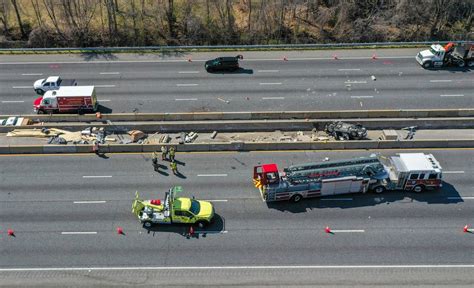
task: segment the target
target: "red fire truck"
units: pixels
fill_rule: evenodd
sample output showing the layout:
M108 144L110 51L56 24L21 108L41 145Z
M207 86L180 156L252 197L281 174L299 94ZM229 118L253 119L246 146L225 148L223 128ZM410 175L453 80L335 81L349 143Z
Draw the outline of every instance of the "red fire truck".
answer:
M48 113L83 112L96 112L98 105L94 86L64 86L54 90L48 91L42 96L34 100L33 107L34 105L34 112L40 114Z
M407 190L419 193L426 189L434 189L442 187L442 169L439 163L432 154L416 153L402 153L395 156L385 157L374 154L368 157L294 165L285 168L280 173L276 164L265 164L254 167L253 180L255 185L259 190L263 199L268 202L283 200L290 200L296 203L305 198L352 193L363 193L370 191L381 193L387 190Z

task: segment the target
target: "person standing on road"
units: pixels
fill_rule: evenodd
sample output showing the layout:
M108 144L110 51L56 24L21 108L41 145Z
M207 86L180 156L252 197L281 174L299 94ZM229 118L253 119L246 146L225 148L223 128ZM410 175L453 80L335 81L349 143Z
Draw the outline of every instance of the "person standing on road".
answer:
M170 161L174 162L175 160L175 147L171 146L173 147L170 147L169 151L169 155Z
M158 171L159 166L158 165L158 152L156 151L155 150L152 154L152 164L154 168L154 171Z
M173 161L170 162L170 167L174 175L177 175L178 174L177 167L177 163Z
M165 161L168 153L168 150L166 146L161 146L162 158L163 161Z

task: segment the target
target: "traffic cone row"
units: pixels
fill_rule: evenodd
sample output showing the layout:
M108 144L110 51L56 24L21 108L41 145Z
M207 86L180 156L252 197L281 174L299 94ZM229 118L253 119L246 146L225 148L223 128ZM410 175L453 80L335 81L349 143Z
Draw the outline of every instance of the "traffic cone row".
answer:
M470 230L469 225L465 225L463 228L463 232L466 233L472 233L471 228Z

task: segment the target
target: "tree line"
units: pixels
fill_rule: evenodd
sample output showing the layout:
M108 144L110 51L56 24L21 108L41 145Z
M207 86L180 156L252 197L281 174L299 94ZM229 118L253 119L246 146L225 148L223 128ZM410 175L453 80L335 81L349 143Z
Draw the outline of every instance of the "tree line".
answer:
M19 46L24 47L89 47L114 46L193 45L272 44L361 42L461 40L472 30L474 0L203 0L0 0L0 46L7 47Z

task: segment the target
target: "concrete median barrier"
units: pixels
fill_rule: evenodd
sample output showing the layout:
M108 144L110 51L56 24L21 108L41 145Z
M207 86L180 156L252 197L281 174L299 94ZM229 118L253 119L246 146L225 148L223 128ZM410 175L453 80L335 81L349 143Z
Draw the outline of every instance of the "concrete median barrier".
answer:
M43 148L43 153L46 154L51 154L70 153L75 153L77 152L76 147L75 145L44 145Z
M5 146L0 146L0 155L3 154L10 154L10 147L7 145L3 145Z
M44 154L43 145L10 145L9 149L9 153L12 154Z
M75 144L76 152L77 153L92 153L92 146L88 144L77 144L76 146Z

